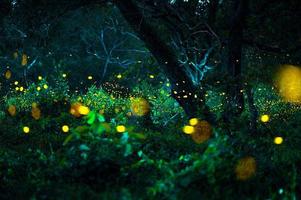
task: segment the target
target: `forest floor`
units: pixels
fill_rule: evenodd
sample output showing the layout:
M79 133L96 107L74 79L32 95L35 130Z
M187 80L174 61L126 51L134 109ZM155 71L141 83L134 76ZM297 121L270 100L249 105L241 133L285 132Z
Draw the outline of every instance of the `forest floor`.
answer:
M297 199L300 180L300 137L299 133L301 113L299 108L280 102L269 89L259 89L255 96L256 101L261 117L258 121L258 135L253 135L248 128L249 120L248 111L229 124L220 123L214 127L202 119L187 119L182 111L166 93L154 91L157 96L151 100L139 97L117 98L96 87L92 87L84 94L69 95L59 86L49 87L42 81L39 86L35 84L25 92L14 92L7 96L1 106L0 127L0 199ZM210 92L212 98L207 102L215 113L219 113L218 93ZM226 129L232 131L231 135L226 134ZM36 87L42 87L41 91L36 91Z

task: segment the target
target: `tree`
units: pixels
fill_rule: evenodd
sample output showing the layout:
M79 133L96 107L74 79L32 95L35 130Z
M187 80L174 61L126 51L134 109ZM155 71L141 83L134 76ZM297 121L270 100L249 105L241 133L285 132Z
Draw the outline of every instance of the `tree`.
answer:
M225 107L225 118L229 120L232 116L239 115L244 107L242 66L246 57L246 49L252 49L253 52L271 54L290 54L292 61L298 59L297 54L301 47L299 38L300 16L300 1L292 0L287 2L270 0L260 1L233 0L229 1L207 0L173 0L169 1L147 0L140 1L134 0L125 1L121 0L110 1L106 0L97 0L64 2L60 1L47 1L19 0L15 9L21 12L25 8L29 10L27 18L30 22L38 20L32 17L52 7L53 14L46 14L48 18L56 18L66 12L71 11L83 6L100 5L112 6L116 5L126 20L156 59L164 72L171 82L173 96L184 109L188 116L192 117L201 114L210 121L214 121L205 104L204 89L204 74L212 68L216 71L222 71L227 87L226 91L228 98ZM285 24L288 30L286 38L281 37L279 24ZM284 17L278 20L274 20L278 14Z
M272 20L276 13L285 13L286 17L284 21L290 22L295 22L294 24L287 23L289 29L295 30L288 33L289 35L297 40L300 29L296 30L297 18L301 13L293 8L300 7L300 2L291 0L290 3L276 2L282 4L280 5L272 1L256 2L250 2L245 0L221 1L149 1L143 1L141 4L134 0L130 1L115 1L118 7L125 17L149 48L163 67L168 77L172 77L174 90L183 91L194 94L200 89L194 86L201 82L203 78L197 79L191 74L186 72L205 72L206 70L201 71L198 64L207 61L208 54L204 53L204 49L210 52L211 48L215 47L216 55L212 57L225 65L225 73L230 81L227 88L228 99L226 103L226 108L225 116L229 119L236 115L241 113L244 107L244 103L242 79L242 64L245 57L245 49L255 46L258 52L272 50L268 44L255 42L247 42L246 36L251 34L253 38L257 38L254 32L258 31L258 27L261 29L259 34L263 38L271 38L270 34L277 37L273 42L276 46L285 45L288 41L283 38L279 39L279 34L273 34L269 31L277 28L276 24ZM189 116L196 115L194 111L203 106L205 101L203 96L198 96L198 100L178 98L178 94L174 96ZM290 52L296 54L300 48L300 43L287 50L281 47L281 51L275 51L281 54ZM257 26L253 23L258 21L258 19L265 19L269 24L262 26ZM252 98L250 92L245 92L248 96L250 107L254 108ZM180 62L183 55L189 62ZM163 24L165 27L156 27L152 24ZM163 31L170 35L162 39ZM265 15L266 10L271 10L271 14ZM190 87L180 84L183 82L188 83ZM219 55L226 55L225 58L220 58ZM180 48L172 48L175 46ZM245 90L249 90L247 86Z

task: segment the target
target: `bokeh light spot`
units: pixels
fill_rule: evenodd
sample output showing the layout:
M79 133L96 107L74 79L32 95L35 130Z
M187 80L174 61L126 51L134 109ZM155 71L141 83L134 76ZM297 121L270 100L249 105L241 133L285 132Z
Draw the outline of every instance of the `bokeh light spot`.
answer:
M202 143L206 141L211 137L212 133L212 128L209 122L202 120L203 121L199 121L195 126L194 125L195 131L191 136L194 141L198 144Z
M90 109L88 107L84 106L79 106L78 110L79 114L84 115L88 115L90 111Z
M119 125L116 127L116 131L120 133L122 133L126 131L126 127L123 125Z
M295 66L291 65L283 65L279 71L277 76L277 80L276 84L279 91L279 93L285 101L293 103L301 103L301 71L300 67Z
M16 106L14 105L9 105L8 109L8 113L12 116L15 116L16 114Z
M41 111L38 107L38 104L36 103L32 103L32 105L31 114L34 119L37 120L41 118Z
M260 120L265 123L269 122L270 118L269 115L265 114L263 115L261 115Z
M283 138L279 136L274 138L274 143L278 145L283 143Z
M246 180L250 178L255 174L256 170L256 162L254 158L250 156L248 156L239 160L237 164L235 169L236 177L239 180Z
M5 73L5 77L7 80L11 78L12 74L10 70L7 70Z
M192 126L194 126L198 124L199 120L196 118L192 118L189 120L189 124Z
M69 132L69 126L67 125L63 125L62 127L62 131L65 133Z
M183 132L186 134L193 134L195 132L195 128L192 126L187 125L183 127Z
M24 126L23 128L23 132L27 134L28 133L30 132L30 128L28 126Z
M150 106L148 101L143 98L133 98L131 101L131 109L132 113L136 116L142 116L147 115L150 111Z
M21 65L23 66L27 65L28 61L28 58L26 54L23 54L22 57Z

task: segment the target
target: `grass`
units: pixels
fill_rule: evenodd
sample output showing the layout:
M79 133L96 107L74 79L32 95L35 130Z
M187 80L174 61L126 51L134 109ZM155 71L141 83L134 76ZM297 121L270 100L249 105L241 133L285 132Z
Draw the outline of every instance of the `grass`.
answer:
M299 108L280 101L274 95L273 91L257 90L256 103L260 113L270 112L271 120L267 123L258 123L259 135L255 136L248 132L248 113L244 113L241 117L232 120L232 124L214 126L211 138L203 143L197 144L187 135L182 132L182 128L188 121L180 108L162 92L151 102L155 109L150 116L154 123L147 123L150 118L128 115L131 108L129 98L113 98L107 93L99 88L93 87L85 94L69 95L67 91L57 90L57 86L51 86L47 92L36 92L33 88L25 93L13 92L8 95L1 106L0 149L0 172L1 180L0 199L7 199L293 199L298 197L297 193L300 182L298 165L300 161L300 141L297 130L301 130L297 121L301 118ZM80 101L91 109L89 116L75 117L69 113L70 103ZM31 117L31 106L32 102L37 102L42 112L41 118L36 120ZM17 114L11 117L7 111L8 104L17 105ZM275 135L285 138L283 144L277 145L273 143ZM125 133L118 133L114 128L121 124L126 126ZM61 128L64 124L70 127L69 133L64 133ZM23 126L29 126L31 131L27 134L22 132ZM265 98L272 99L268 106L274 109L266 109ZM245 162L246 158L254 159L255 165ZM225 128L230 130L233 134L227 136ZM218 94L211 99L224 98ZM291 112L281 112L289 108ZM97 112L104 108L104 113ZM100 120L100 116L104 117L105 121Z

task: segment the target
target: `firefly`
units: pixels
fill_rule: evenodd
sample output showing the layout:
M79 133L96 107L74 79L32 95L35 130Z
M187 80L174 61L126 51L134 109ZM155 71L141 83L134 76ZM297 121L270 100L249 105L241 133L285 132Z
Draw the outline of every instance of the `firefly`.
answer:
M189 124L192 126L194 126L198 124L198 119L197 118L193 118L189 120Z
M183 132L186 134L193 134L195 132L195 128L193 126L189 126L187 125L183 127Z
M67 125L63 125L62 127L62 131L65 133L69 132L69 126Z
M116 128L116 130L117 132L122 133L126 131L126 127L122 125L118 125Z
M260 120L265 123L267 123L270 119L269 115L265 114L261 116Z
M28 126L24 126L23 128L23 132L27 134L28 133L30 132L30 128Z
M275 137L274 139L274 143L278 145L283 143L283 138L278 136L279 137Z

